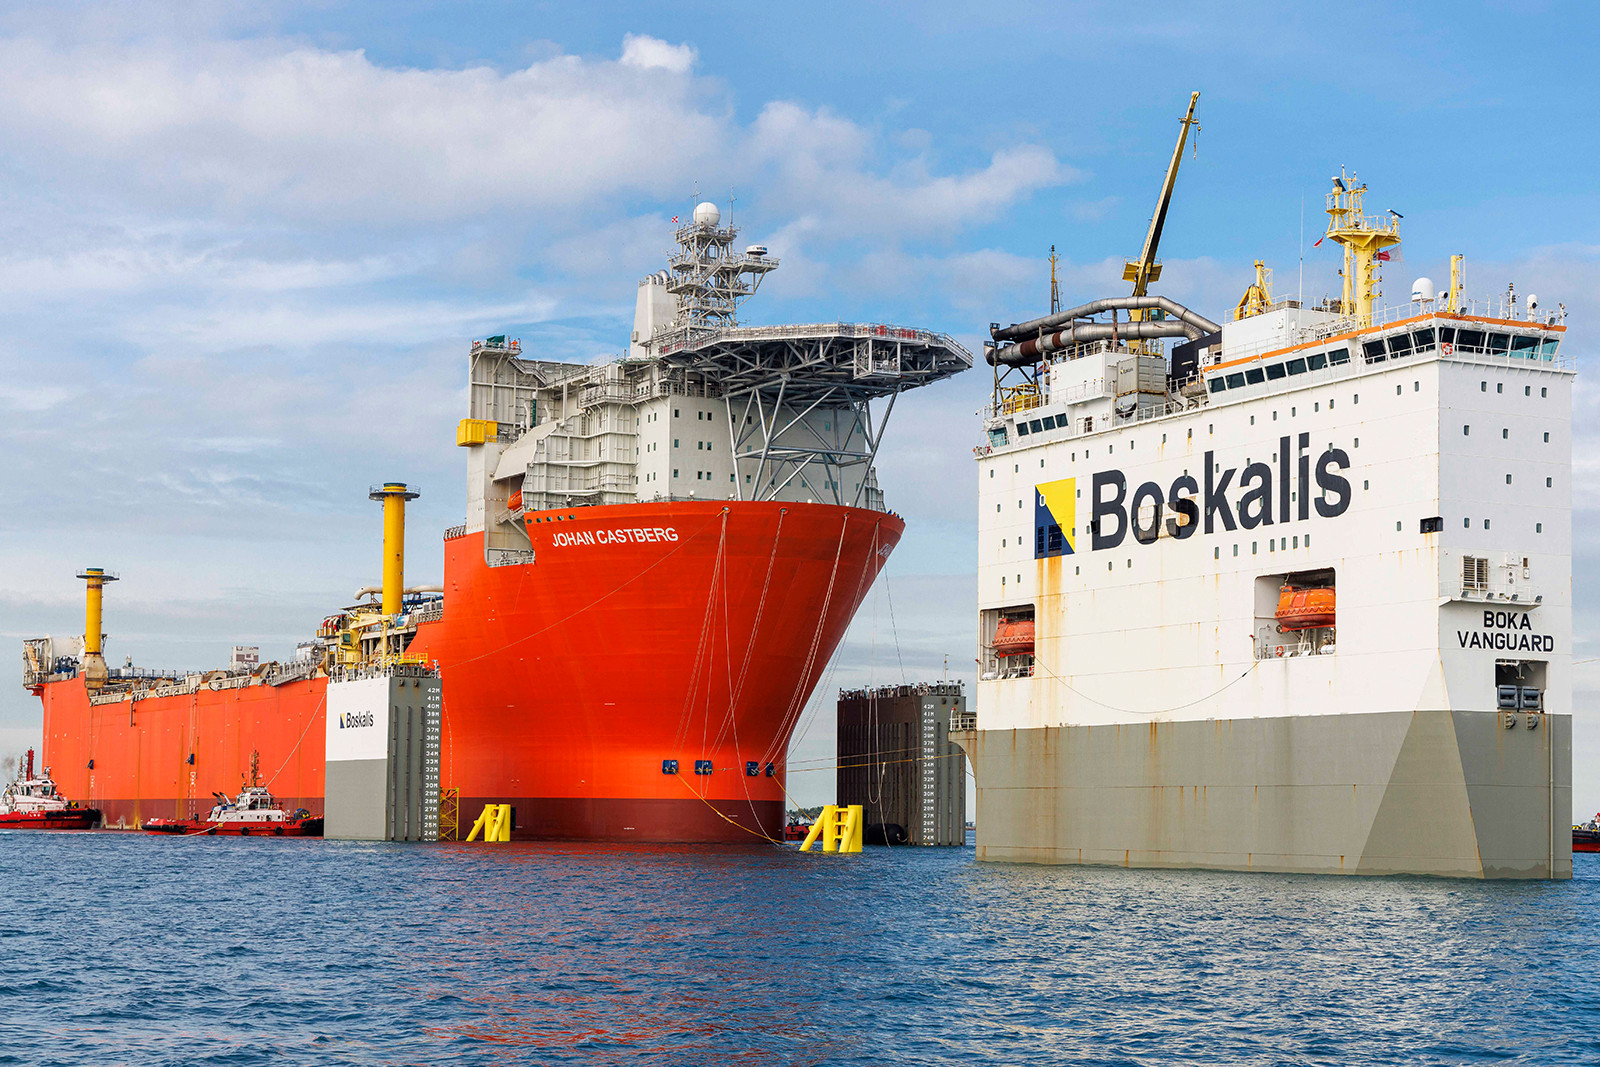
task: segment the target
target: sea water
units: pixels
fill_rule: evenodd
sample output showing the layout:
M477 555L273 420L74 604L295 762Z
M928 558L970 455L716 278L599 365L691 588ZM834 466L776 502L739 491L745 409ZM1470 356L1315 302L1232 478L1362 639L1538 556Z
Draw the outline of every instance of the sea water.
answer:
M1233 1064L1600 1063L1600 856L1578 856L1573 881L1511 883L977 864L972 849L871 849L857 856L801 854L791 848L653 847L565 844L386 845L289 839L155 838L127 833L0 833L0 1064Z

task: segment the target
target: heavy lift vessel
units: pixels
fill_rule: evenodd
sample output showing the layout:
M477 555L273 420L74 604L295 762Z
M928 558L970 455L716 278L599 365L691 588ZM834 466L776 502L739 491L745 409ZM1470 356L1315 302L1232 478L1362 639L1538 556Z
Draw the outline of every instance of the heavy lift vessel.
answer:
M785 756L791 732L862 599L905 529L887 506L872 466L897 395L971 367L971 355L947 335L878 323L740 326L738 308L779 262L758 244L739 251L716 206L705 202L675 234L680 250L640 284L628 355L591 366L532 359L504 335L473 343L469 357L470 409L456 432L468 464L467 521L446 531L443 585L406 589L402 572L404 502L416 494L400 482L373 488L386 509L382 598L331 615L293 662L192 674L106 668L100 650L99 579L90 582L85 641L41 638L25 643L25 683L44 703L46 753L65 789L103 811L108 826L132 826L151 816L186 816L214 790L233 791L255 752L268 785L285 806L322 811L326 744L340 724L326 715L327 680L369 671L427 667L444 686L439 783L467 812L486 802L514 805L517 836L662 841L780 839L783 830Z
M1531 293L1468 299L1459 255L1452 257L1448 289L1417 278L1408 300L1381 305L1378 272L1399 240L1399 214L1366 215L1364 186L1341 171L1327 196L1327 239L1343 248L1342 292L1313 305L1274 297L1265 266L1223 324L1141 290L1177 170L1176 152L1143 256L1127 273L1136 290L991 331L994 392L976 454L979 483L978 706L951 722L977 778L979 858L988 860L1363 874L1409 873L1482 878L1571 877L1571 358L1564 353L1565 308L1543 309Z

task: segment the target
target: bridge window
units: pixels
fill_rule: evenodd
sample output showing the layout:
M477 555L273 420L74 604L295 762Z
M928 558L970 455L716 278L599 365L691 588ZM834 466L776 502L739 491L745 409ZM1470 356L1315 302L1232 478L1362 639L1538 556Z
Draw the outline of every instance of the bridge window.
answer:
M1265 371L1266 377L1271 380L1279 380L1286 377L1287 372L1282 363L1274 363L1266 366Z
M1246 369L1246 379L1249 384L1261 384L1265 379L1264 371L1258 367L1254 367Z
M1226 377L1227 388L1232 389L1244 387L1245 381L1243 373L1229 373Z
M1328 353L1330 363L1335 366L1344 364L1349 362L1350 357L1348 348L1342 348L1333 350Z
M1319 370L1324 369L1327 365L1327 353L1314 353L1307 356L1309 370Z

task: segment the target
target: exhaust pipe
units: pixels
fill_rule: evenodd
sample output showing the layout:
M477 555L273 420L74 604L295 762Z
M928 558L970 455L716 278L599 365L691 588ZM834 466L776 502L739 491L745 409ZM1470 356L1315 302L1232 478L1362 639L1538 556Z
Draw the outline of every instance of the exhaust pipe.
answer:
M402 609L404 577L405 504L421 494L402 483L392 482L373 487L369 493L369 499L383 501L384 511L383 557L382 568L382 613L390 616L399 614Z
M1187 326L1182 332L1191 340L1208 333L1220 332L1221 326L1168 298L1160 296L1130 296L1101 299L1055 314L1023 323L991 328L992 337L998 342L1015 341L1038 336L1048 330L1115 309L1131 310L1160 309ZM1175 336L1174 333L1151 336Z

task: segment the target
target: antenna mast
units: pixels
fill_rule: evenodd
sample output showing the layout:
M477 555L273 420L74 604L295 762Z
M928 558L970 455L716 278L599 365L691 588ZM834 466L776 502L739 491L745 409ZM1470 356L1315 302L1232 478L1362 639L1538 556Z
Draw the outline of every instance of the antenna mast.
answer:
M1053 244L1050 249L1049 261L1050 265L1050 305L1052 314L1058 314L1061 310L1061 304L1057 274L1058 255Z

